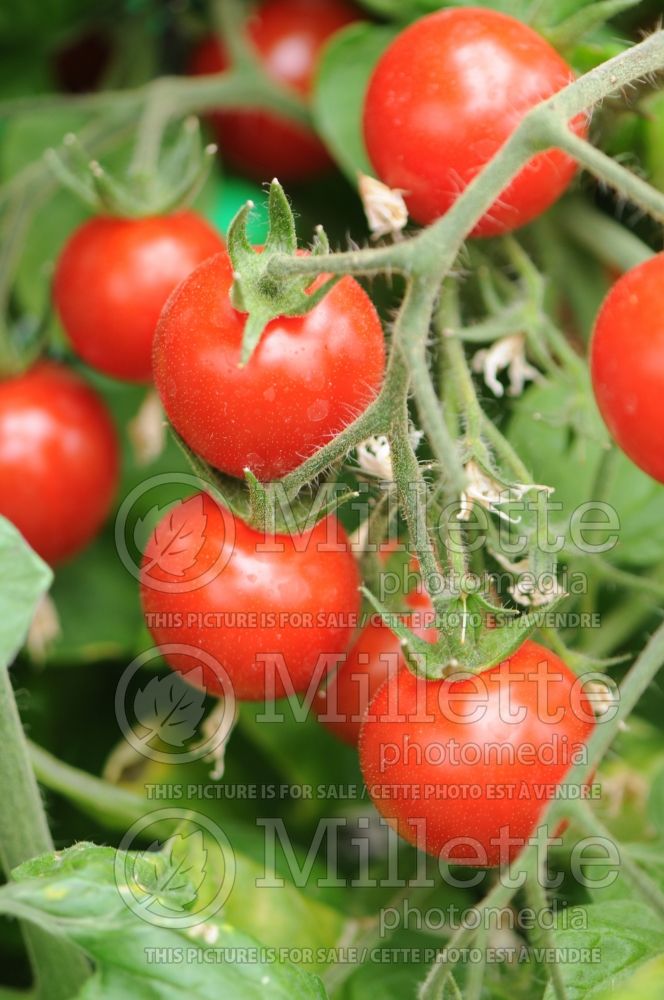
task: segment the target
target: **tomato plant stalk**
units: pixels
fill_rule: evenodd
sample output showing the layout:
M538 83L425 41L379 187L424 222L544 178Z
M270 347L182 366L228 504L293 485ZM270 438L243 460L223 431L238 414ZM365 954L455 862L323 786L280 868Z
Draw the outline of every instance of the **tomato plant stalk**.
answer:
M18 712L8 670L0 668L0 743L3 748L0 758L0 795L2 802L0 813L0 859L6 874L25 861L54 850L53 844L39 790L31 765L27 743ZM89 965L80 950L63 939L57 938L31 923L24 923L22 929L34 973L37 1000L66 1000L76 994L90 973Z

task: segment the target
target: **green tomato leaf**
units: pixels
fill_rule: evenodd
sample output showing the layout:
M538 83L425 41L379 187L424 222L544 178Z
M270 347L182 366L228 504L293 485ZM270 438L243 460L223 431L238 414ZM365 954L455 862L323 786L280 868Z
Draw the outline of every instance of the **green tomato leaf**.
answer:
M16 527L5 518L0 516L0 577L2 584L0 591L0 669L8 666L14 659L24 640L40 598L47 591L52 579L52 571L27 544Z
M55 192L42 204L38 205L29 227L15 278L14 289L19 306L33 317L41 317L46 311L50 298L50 279L57 255L69 235L89 214L84 205L68 191L60 190L54 180ZM11 178L32 163L48 177L49 169L43 159L45 148L59 145L67 133L76 132L83 126L88 116L74 111L60 109L56 111L40 112L13 118L7 122L3 138L0 167L3 178Z
M567 384L550 382L529 388L515 404L508 434L510 441L538 482L543 482L555 489L550 501L562 504L562 510L552 512L552 519L560 530L567 533L575 511L593 499L594 483L609 438L595 405L589 386L573 389ZM661 516L664 488L636 467L621 452L617 457L616 468L603 498L617 513L619 524L617 545L600 554L613 563L635 566L650 566L664 559L664 521ZM598 533L592 536L593 545L600 544L604 538ZM614 532L610 527L606 533L606 541Z
M78 996L78 1000L166 1000L179 1000L184 995L213 1000L226 996L235 1000L321 1000L326 994L319 979L274 956L274 961L262 955L259 943L216 917L186 929L154 924L138 916L127 903L128 886L117 880L118 863L130 859L133 892L138 884L148 896L164 892L173 913L174 892L184 908L191 892L196 892L200 855L199 844L185 866L178 844L154 855L132 855L82 842L63 852L45 855L14 869L11 881L0 889L0 911L31 921L80 945L92 958L97 969ZM199 948L213 957L205 961L189 950Z
M381 55L397 33L394 28L358 22L335 34L324 50L318 65L312 108L316 127L342 170L355 185L358 173L374 174L365 149L362 129L362 111L366 89L373 69Z
M644 962L661 953L664 948L664 927L651 910L640 902L633 900L612 900L584 907L588 925L584 929L558 928L555 932L555 941L561 956L558 966L567 990L568 1000L585 1000L605 995ZM599 953L599 961L579 961L578 949L595 950ZM550 984L545 993L545 1000L553 1000L555 994Z
M660 1000L662 993L662 984L664 980L664 955L660 955L642 966L621 985L616 988L612 986L598 995L598 1000Z
M609 19L626 10L639 4L642 0L599 0L576 10L544 34L555 48L565 49L577 43L579 39L604 26Z

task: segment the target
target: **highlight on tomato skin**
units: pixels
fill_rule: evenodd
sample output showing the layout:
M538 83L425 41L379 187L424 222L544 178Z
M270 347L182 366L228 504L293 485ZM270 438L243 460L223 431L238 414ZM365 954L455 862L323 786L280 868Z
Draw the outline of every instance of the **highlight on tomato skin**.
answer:
M277 81L306 99L311 92L319 53L326 42L337 31L358 19L359 12L345 0L263 0L248 22L248 35L266 72ZM239 109L217 111L208 116L218 141L222 158L248 176L263 182L277 176L283 182L299 182L308 180L332 168L333 162L323 143L311 128L267 111ZM203 40L194 51L190 64L190 72L195 75L223 72L229 67L229 60L218 39L212 36Z
M309 313L300 317L280 317L268 323L247 365L238 366L246 317L231 305L232 264L225 251L202 263L174 292L160 318L154 340L153 367L155 384L170 421L189 446L212 466L241 479L248 467L260 481L282 478L327 443L372 402L382 386L385 363L385 344L380 319L368 295L352 277L344 276Z
M479 7L447 9L425 16L402 31L379 59L370 81L364 104L363 127L368 154L379 178L391 188L403 191L411 217L426 226L449 211L455 200L506 141L529 109L573 81L573 71L546 40L524 23L508 15ZM471 235L485 237L507 233L535 219L562 195L577 171L575 160L554 148L537 155L521 170L475 227ZM586 115L579 115L570 125L579 136L587 135Z
M590 364L593 389L599 409L610 433L618 445L635 464L659 482L664 483L664 421L662 406L664 389L664 253L659 253L623 274L608 292L596 319L590 347Z
M58 258L53 287L54 303L65 331L76 353L93 368L112 377L132 382L149 383L152 378L152 346L155 329L163 307L176 286L203 261L224 249L224 240L207 221L195 212L187 210L168 215L130 219L102 216L92 218L77 228L67 241Z
M104 402L74 371L54 361L41 360L25 373L0 381L0 513L14 523L34 550L49 564L57 564L76 555L97 535L110 511L119 482L120 451L114 424Z
M344 529L333 515L302 534L267 536L249 527L209 494L201 493L188 498L164 516L146 546L141 569L141 598L146 623L157 645L184 645L189 653L168 652L164 659L186 677L193 668L191 647L198 648L221 665L217 676L207 660L201 662L207 690L212 694L225 695L224 682L228 677L236 700L268 700L315 689L345 651L357 624L360 606L358 569Z
M595 725L591 702L583 691L582 682L556 655L533 641L526 641L508 660L476 675L426 682L405 668L384 683L371 702L360 731L359 752L364 781L376 808L403 838L423 850L458 866L493 867L513 861L537 829L538 821L563 778L573 765L585 759L586 745Z

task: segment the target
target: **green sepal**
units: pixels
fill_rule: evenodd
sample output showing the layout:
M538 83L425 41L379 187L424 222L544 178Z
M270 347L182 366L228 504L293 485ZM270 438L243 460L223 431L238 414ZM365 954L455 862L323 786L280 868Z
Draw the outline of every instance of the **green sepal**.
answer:
M231 291L231 302L237 310L247 314L241 350L240 366L247 365L268 323L279 316L303 316L319 303L338 280L339 276L332 277L311 294L307 293L312 281L310 275L276 276L272 267L274 258L296 255L297 239L293 213L285 193L276 179L271 182L268 205L269 231L263 250L254 248L247 237L247 225L253 202L248 202L238 211L229 228L228 237L228 248L234 271L234 279ZM311 254L318 256L329 252L329 242L321 226L316 229Z
M473 673L479 673L509 658L542 623L542 616L557 607L564 595L528 614L520 614L517 610L493 605L481 595L474 594L455 597L446 607L440 631L441 641L447 651L448 661L455 670L463 670ZM488 620L496 619L496 627L488 627Z
M639 4L641 0L597 0L588 6L575 11L555 26L542 29L542 33L554 47L564 50L578 44L579 40L605 26L615 16Z
M310 508L303 500L293 499L287 506L291 514L286 517L272 484L262 484L249 469L244 469L245 481L227 475L213 468L191 449L173 427L169 424L171 433L190 465L194 473L209 490L210 494L241 520L257 530L283 534L303 532L336 511L346 503L358 497L360 493L351 489L338 493L327 503L319 505L313 520Z
M443 676L445 663L440 666L440 659L437 654L438 648L436 644L430 643L414 634L404 621L404 613L390 611L374 596L370 590L363 586L359 590L380 616L387 627L400 639L406 660L413 672L432 680Z
M65 153L49 148L44 155L50 168L61 184L73 193L95 213L127 218L136 218L167 214L191 202L207 178L216 148L212 145L202 147L198 119L191 117L186 119L173 143L164 150L158 169L149 175L130 169L120 176L111 175L98 161L90 159L84 147L74 134L67 135L64 141Z

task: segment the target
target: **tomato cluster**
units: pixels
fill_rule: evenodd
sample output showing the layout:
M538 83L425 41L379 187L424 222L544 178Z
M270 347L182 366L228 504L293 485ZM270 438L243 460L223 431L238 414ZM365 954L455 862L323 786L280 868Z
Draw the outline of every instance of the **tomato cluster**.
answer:
M422 680L387 623L361 619L359 567L340 521L330 515L300 534L261 533L242 521L211 489L183 501L157 524L145 548L141 572L141 598L147 626L168 663L193 682L191 650L205 654L195 680L214 695L253 701L309 692L318 720L340 739L358 748L362 771L375 805L405 839L453 863L491 866L511 860L534 831L546 804L574 762L566 752L572 743L581 754L593 727L591 708L574 674L551 652L528 641L508 660L472 676ZM155 384L169 421L193 452L223 474L241 480L248 470L264 483L290 474L369 407L382 389L385 366L384 329L370 297L354 279L346 275L306 313L269 321L247 364L239 364L247 317L232 303L233 266L220 235L191 210L163 216L134 219L97 217L80 226L61 252L54 279L53 300L72 348L87 365L120 380ZM364 103L364 135L371 160L384 183L404 191L412 219L426 225L442 216L512 134L528 109L570 82L571 70L543 38L516 20L489 10L449 9L423 18L404 30L378 61ZM15 522L36 551L53 564L72 556L95 535L110 510L118 481L119 451L113 424L101 401L79 376L59 363L41 360L28 372L0 383L0 512ZM618 280L598 318L592 348L592 376L600 407L616 440L639 465L664 482L664 461L657 404L663 385L664 328L659 307L664 265L663 254ZM265 0L249 23L249 38L267 74L305 97L309 94L320 49L331 35L357 17L344 0ZM258 110L224 111L212 115L224 157L258 178L304 179L329 165L329 156L314 131ZM504 233L535 218L557 199L574 177L574 161L557 150L544 150L523 169L474 228L477 237ZM430 598L405 594L399 622L435 647L438 631ZM193 56L192 73L226 71L229 61L216 39L206 39ZM493 788L521 787L520 798L500 797L491 809L451 801L451 789L472 788L485 806ZM520 757L517 751L554 743L548 759ZM497 764L489 752L494 743L518 754ZM483 713L471 713L469 695L483 694ZM570 127L584 135L587 121L578 117ZM307 291L312 294L326 279L321 275ZM449 755L453 744L461 749L459 762Z

